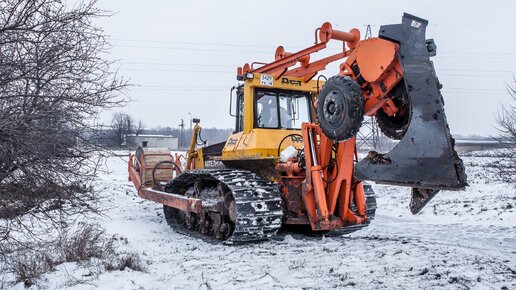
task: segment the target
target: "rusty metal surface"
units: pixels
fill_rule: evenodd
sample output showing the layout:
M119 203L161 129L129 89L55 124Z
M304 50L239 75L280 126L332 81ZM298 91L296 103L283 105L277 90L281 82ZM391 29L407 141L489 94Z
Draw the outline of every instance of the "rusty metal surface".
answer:
M302 196L302 184L305 177L297 177L293 178L292 177L288 178L280 178L280 187L282 191L283 206L284 212L290 216L300 218L310 224L310 223L306 214L306 210L303 203Z
M140 170L142 170L142 166L136 166L139 162L135 155L130 154L129 157L128 167L129 177L129 181L132 181L140 197L188 212L193 212L197 213L202 211L202 200L188 197L179 194L169 193L159 190L153 189L142 184L142 180Z
M140 193L139 195L143 198L153 201L175 208L188 212L200 213L202 210L202 200L198 199L190 198L177 194L169 193L148 188L144 188L139 191Z

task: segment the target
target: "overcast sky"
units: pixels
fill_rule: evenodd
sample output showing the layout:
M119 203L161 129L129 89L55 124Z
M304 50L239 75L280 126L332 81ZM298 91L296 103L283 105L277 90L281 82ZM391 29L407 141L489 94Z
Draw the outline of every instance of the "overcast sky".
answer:
M234 127L234 119L228 115L229 89L236 84L236 68L247 62L273 60L275 48L281 44L289 51L299 50L312 45L314 38L314 30L327 20L337 29L347 31L355 26L364 33L367 24L372 25L373 36L377 35L380 24L400 23L403 11L430 20L426 38L433 38L437 45L437 56L433 58L438 77L443 85L446 112L452 133L467 135L496 135L494 115L503 103L510 100L506 87L516 74L516 20L514 16L516 1L328 1L165 1L129 1L99 0L98 7L118 13L100 22L114 45L111 58L120 60L120 73L139 86L131 89L129 94L133 101L124 111L143 121L147 127L164 126L177 127L183 118L188 125L191 115L201 118L201 124L206 127ZM322 74L330 77L338 72L337 66L332 66ZM110 114L104 114L102 120L109 123ZM335 52L336 46L325 54Z

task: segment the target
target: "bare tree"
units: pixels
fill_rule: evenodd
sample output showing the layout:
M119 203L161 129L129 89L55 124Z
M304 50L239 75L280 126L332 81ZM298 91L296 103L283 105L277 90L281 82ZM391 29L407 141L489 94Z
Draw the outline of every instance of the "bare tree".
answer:
M143 134L145 130L145 126L142 120L140 119L138 122L138 123L135 130L135 134L138 135Z
M499 113L496 119L501 136L504 140L513 145L516 145L516 87L509 87L509 93L512 99L512 103L504 106Z
M112 119L111 126L113 138L118 146L122 146L125 140L125 135L131 134L135 131L133 118L129 115L125 113L115 113Z
M79 1L73 3L57 0L2 0L0 4L0 256L16 241L10 233L16 231L31 234L31 226L26 225L18 216L30 209L40 213L54 208L69 215L73 210L82 211L92 197L92 190L89 183L96 174L98 150L90 141L92 120L103 110L119 106L124 101L122 92L127 85L113 70L111 61L106 60L109 44L102 30L93 23L94 18L109 16L106 12L96 9L94 1L84 3ZM62 226L64 214L47 216L38 222L55 227ZM64 207L63 203L72 203L74 206ZM33 233L34 240L39 237Z
M496 116L496 120L500 134L499 142L506 148L503 152L501 159L497 162L499 163L497 167L500 175L504 180L511 182L516 182L516 86L508 86L509 93L512 99L511 104L505 104ZM516 85L516 78L514 82Z

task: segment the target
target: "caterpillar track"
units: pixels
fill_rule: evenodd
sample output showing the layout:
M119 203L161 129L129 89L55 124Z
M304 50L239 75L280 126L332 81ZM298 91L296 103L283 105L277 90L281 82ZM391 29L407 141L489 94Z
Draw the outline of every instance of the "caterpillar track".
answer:
M165 192L180 194L201 199L205 208L204 216L186 213L174 208L164 206L164 215L168 224L181 233L215 243L222 241L227 244L238 244L266 240L276 235L281 226L282 213L281 200L277 185L257 176L250 171L225 169L210 169L208 170L194 170L183 174L171 181L165 188ZM368 219L367 223L345 227L339 230L321 232L320 234L335 236L345 235L367 227L370 221L374 219L376 208L376 201L374 193L370 185L364 185L364 189Z
M165 188L166 192L202 199L203 203L203 210L202 214L186 213L164 205L164 214L168 224L180 231L191 236L196 236L213 241L222 240L227 244L235 244L265 240L269 239L276 234L281 225L283 215L280 196L277 185L257 176L252 172L244 170L216 169L194 170L182 174L168 183Z
M352 225L344 227L339 229L328 231L320 231L316 232L312 231L308 228L299 228L288 226L284 229L287 231L296 234L300 234L303 236L313 236L318 237L322 236L331 237L336 237L346 235L355 232L364 228L368 226L374 218L377 206L375 194L370 184L363 184L366 204L366 212L368 219L365 223L356 225ZM353 202L350 206L353 211L357 210Z
M342 235L351 233L366 227L369 225L372 220L374 220L377 205L376 202L376 198L373 190L371 186L372 185L364 184L363 189L364 187L364 192L366 203L366 212L368 219L366 223L355 225L345 227L341 229L330 232L338 235ZM355 205L351 205L352 210L355 210Z

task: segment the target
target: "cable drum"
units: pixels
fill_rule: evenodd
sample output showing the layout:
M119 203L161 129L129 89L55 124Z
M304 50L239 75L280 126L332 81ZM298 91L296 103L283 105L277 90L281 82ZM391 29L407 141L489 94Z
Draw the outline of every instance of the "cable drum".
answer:
M135 163L135 169L140 172L141 179L144 186L150 187L154 186L156 182L163 181L168 181L172 179L175 167L171 165L174 160L168 148L150 148L138 147L135 153L136 159L142 163L140 167L136 161ZM169 164L167 165L160 166L156 168L160 164L167 163Z

